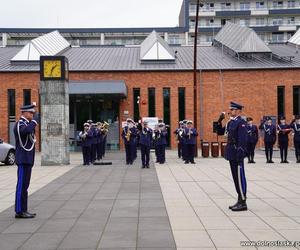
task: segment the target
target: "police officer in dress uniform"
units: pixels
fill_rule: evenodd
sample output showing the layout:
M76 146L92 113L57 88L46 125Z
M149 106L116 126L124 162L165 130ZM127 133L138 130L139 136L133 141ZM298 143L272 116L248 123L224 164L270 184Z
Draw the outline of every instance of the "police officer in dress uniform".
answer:
M295 119L290 125L293 130L294 142L295 154L296 158L296 162L299 163L300 163L300 116L296 114Z
M184 121L180 121L179 123L179 127L174 131L174 133L176 136L177 143L178 153L178 158L181 158L183 154L182 153L183 134L184 130L183 125L184 127L183 122Z
M192 127L193 123L192 121L187 121L187 126L184 130L184 132L183 136L185 137L186 151L186 157L185 164L188 164L189 162L193 164L195 164L194 158L195 154L195 149L196 141L198 134L196 129Z
M155 144L157 155L157 159L158 163L163 164L165 163L165 148L167 144L167 131L164 123L159 123L157 129L154 131L155 135Z
M232 176L234 181L236 191L238 195L238 200L236 204L228 207L233 211L243 211L247 210L246 198L247 186L244 168L244 159L247 154L247 125L246 121L241 118L241 114L243 106L233 102L230 102L230 120L225 127L222 127L222 121L225 117L224 113L222 113L219 119L218 126L218 135L227 135L227 145L225 151L225 159L229 161L231 169Z
M30 183L32 168L34 164L35 154L35 129L39 121L39 115L35 111L35 105L26 105L20 108L22 114L20 118L16 123L14 127L14 133L16 144L16 163L18 167L17 178L17 182L15 200L15 218L34 218L37 214L28 212L28 190Z
M124 142L126 154L126 164L129 165L133 164L135 157L135 146L136 142L137 130L134 125L134 121L132 119L128 118L127 120L127 124L124 128L122 132L122 137Z
M185 161L187 160L187 148L186 139L183 135L182 140L182 160ZM187 126L187 120L183 120L183 132Z
M248 138L247 143L248 159L248 163L255 163L254 158L255 152L255 148L258 141L258 130L257 126L253 124L253 119L250 117L248 117L247 120L247 126Z
M101 122L97 122L96 132L97 144L96 149L96 153L97 157L96 157L98 161L102 159L102 151L103 145L102 147L103 139L103 133L101 127L102 127L102 123Z
M148 127L148 122L144 121L143 123L143 127L139 131L139 141L141 152L142 168L149 168L150 152L152 140L152 133L153 133L152 129Z
M287 161L288 149L288 144L289 140L288 135L292 130L290 127L290 125L286 124L286 121L284 116L280 117L280 124L277 126L278 140L280 151L281 162L279 163L290 163Z
M93 136L91 129L90 131L90 127L89 123L84 123L84 130L79 133L79 137L81 140L82 151L83 157L83 165L90 165L91 161L91 148Z
M264 132L264 137L265 153L267 162L265 163L274 163L273 159L272 161L273 151L273 147L276 141L276 129L275 125L272 124L272 120L271 117L268 117L264 120L263 120L259 127L260 130L261 128Z

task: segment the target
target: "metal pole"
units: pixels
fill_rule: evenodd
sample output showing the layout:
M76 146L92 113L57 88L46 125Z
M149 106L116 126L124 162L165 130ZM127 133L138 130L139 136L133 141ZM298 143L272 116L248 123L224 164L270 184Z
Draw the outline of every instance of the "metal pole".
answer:
M194 79L193 85L194 89L193 93L194 97L194 126L197 130L198 129L197 118L197 50L198 26L199 10L200 0L197 0L196 17L195 28L194 47L194 70L193 75L194 73L193 81ZM198 144L196 139L196 144L195 151L196 149L195 156L198 157Z

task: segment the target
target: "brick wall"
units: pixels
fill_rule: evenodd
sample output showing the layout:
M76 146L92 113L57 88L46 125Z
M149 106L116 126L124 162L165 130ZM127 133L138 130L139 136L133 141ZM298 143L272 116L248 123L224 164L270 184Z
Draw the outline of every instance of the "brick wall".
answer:
M200 90L199 81L203 86L203 135L202 139L206 141L214 141L218 138L212 132L212 122L217 119L221 111L226 111L231 100L241 103L245 106L244 114L253 117L254 123L258 123L263 115L277 115L277 86L285 86L285 97L286 117L289 122L292 118L293 85L300 85L300 69L294 69L292 70L257 70L225 71L220 73L219 71L208 71L198 74L198 94ZM129 110L129 117L133 117L133 88L141 88L141 100L146 103L141 105L141 116L148 116L148 94L147 87L154 87L156 90L156 115L163 118L163 99L162 90L165 86L171 89L171 132L176 129L178 121L178 87L186 87L186 119L193 119L193 76L192 72L70 72L70 80L124 80L128 89L128 97L120 103L120 121L126 120L128 116L123 114L125 110ZM7 133L8 129L7 104L7 89L12 88L16 88L16 106L19 107L23 102L23 89L32 89L32 101L38 101L38 93L39 75L36 73L0 73L1 95L0 110L2 115L0 118L0 137L7 141L8 137ZM198 95L198 130L200 131L200 99ZM172 133L171 140L171 144L173 148L177 146L174 135ZM222 102L222 91L224 98L224 102Z

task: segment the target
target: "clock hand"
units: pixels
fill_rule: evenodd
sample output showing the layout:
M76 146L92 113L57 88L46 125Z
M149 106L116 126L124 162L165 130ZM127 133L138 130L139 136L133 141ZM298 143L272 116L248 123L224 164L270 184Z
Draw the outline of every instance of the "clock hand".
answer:
M54 65L53 67L52 65L51 71L50 75L51 74L52 77L53 71L57 66L58 65Z

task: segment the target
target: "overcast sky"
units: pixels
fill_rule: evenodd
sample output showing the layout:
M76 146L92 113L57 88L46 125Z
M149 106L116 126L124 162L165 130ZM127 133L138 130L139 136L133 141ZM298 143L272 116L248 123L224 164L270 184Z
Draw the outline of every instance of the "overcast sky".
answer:
M88 27L92 28L129 27L174 27L178 25L178 19L181 5L183 0L3 0L1 2L0 27L5 28L45 28L49 27L68 28L83 28Z

